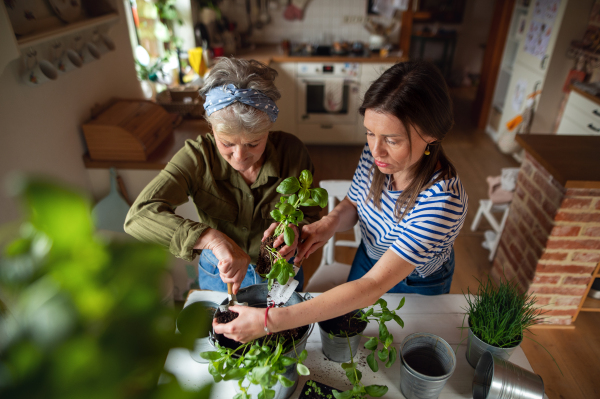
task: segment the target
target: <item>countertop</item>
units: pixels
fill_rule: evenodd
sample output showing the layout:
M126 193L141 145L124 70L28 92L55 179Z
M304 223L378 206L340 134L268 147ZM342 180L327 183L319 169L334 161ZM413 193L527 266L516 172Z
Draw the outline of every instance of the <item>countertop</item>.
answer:
M393 336L393 344L398 350L403 339L410 334L417 332L428 332L439 336L445 340L455 349L467 334L460 329L463 322L464 309L468 305L463 295L424 296L415 294L386 294L382 297L387 301L390 309L395 309L402 297L406 297L405 305L398 313L405 322L405 328L401 328L395 323L388 323L388 327ZM308 376L300 376L298 385L290 399L298 398L307 379L312 379L344 390L351 387L340 364L327 360L321 350L320 332L315 327L308 339L306 347L308 354L305 364L312 373ZM187 390L198 390L201 386L214 381L208 371L208 364L194 362L186 348L175 348L170 350L165 365L165 370L173 374L181 386ZM389 368L381 367L379 372L373 373L366 363L367 352L363 347L367 339L362 338L358 353L355 357L359 369L363 374L362 382L366 385L375 384L387 385L389 389L386 398L404 398L400 390L400 361L398 360ZM466 346L465 341L458 348L456 355L456 369L446 384L439 397L443 399L472 398L472 380L475 372L466 359ZM195 290L189 294L185 305L198 301L205 300L220 303L226 298L227 294L223 292ZM213 386L210 398L231 398L235 395L234 386L238 381L222 381ZM511 362L525 369L533 371L522 349L518 347L510 358ZM370 323L363 334L374 336L378 334L377 323ZM313 297L320 294L313 292Z
M258 45L254 48L241 50L235 56L239 58L254 59L268 65L272 62L282 63L289 62L326 62L330 63L337 62L374 63L394 63L407 61L409 58L404 56L400 57L381 57L377 54L373 54L369 57L335 56L290 56L283 51L279 45Z
M561 184L567 188L600 188L600 136L550 135L520 134L516 136L516 141L535 159Z

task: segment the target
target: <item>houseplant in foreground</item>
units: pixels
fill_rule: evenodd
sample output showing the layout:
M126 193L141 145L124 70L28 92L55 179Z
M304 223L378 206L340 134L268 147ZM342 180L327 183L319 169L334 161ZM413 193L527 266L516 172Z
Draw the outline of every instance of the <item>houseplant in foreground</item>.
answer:
M184 392L173 377L170 384L158 385L157 381L163 369L166 354L171 347L192 347L194 340L175 335L175 310L161 302L160 284L167 269L165 251L157 246L135 242L110 243L96 235L91 216L91 205L83 196L68 188L41 179L16 179L13 189L18 193L26 213L25 219L14 226L4 225L0 231L2 254L0 260L0 398L50 399L103 398L125 399L196 398L208 397L207 389L197 392Z
M524 333L533 325L537 323L537 319L542 313L541 309L535 307L536 297L529 293L522 292L515 280L502 280L496 286L488 274L487 282L480 282L476 293L471 294L469 289L465 295L467 302L466 314L468 327L461 327L468 329L466 358L472 367L476 367L478 360L485 351L489 351L493 354L507 360L512 353L521 343L524 337Z
M310 188L313 178L310 170L303 170L298 178L293 176L287 178L280 183L276 190L281 194L280 201L270 213L274 220L279 223L272 236L267 238L261 245L256 267L257 272L268 279L269 290L275 279L282 285L286 284L290 278L294 276L294 268L273 246L275 239L283 234L286 245L291 246L295 239L295 233L290 224L297 226L304 220L304 215L299 206L319 206L323 208L327 206L328 194L326 190L321 188Z

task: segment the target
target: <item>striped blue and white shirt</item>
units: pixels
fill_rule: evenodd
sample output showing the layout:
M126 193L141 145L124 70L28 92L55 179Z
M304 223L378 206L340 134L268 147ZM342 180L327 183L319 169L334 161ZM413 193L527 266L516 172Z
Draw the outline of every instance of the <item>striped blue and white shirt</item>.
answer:
M468 197L458 177L439 181L420 193L414 206L400 222L394 218L395 204L402 191L389 191L390 174L386 178L382 199L381 210L377 209L372 200L366 201L373 178L372 167L374 160L367 143L364 149L347 196L357 207L362 238L369 257L373 259L380 259L387 250L391 249L399 256L416 267L416 273L422 277L426 277L436 271L449 257L455 240L464 222L468 207ZM433 181L442 171L438 171L432 177Z

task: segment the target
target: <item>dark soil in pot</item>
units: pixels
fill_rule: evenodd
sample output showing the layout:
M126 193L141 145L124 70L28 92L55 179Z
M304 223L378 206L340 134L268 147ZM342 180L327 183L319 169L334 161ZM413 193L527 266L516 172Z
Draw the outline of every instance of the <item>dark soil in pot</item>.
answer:
M335 388L313 380L307 380L299 397L299 398L306 399L323 399L334 398L333 394L332 392ZM342 390L336 389L338 391Z
M338 317L317 323L323 330L336 336L346 336L346 334L350 337L356 335L364 330L368 323L353 316L360 311L356 310Z
M263 276L270 272L272 264L271 263L271 257L270 253L266 247L273 247L273 244L277 237L271 236L265 239L261 244L255 270L262 276ZM286 244L282 244L278 249L282 248Z
M270 340L277 339L277 335L286 339L283 343L283 347L289 346L291 347L294 341L297 342L301 339L308 330L309 326L300 327L275 333L258 339L258 341L261 345L266 340ZM236 349L242 344L234 340L228 338L221 334L215 334L215 338L219 345L232 349ZM225 312L218 310L215 314L215 319L220 323L227 323L238 317L238 314L229 310Z

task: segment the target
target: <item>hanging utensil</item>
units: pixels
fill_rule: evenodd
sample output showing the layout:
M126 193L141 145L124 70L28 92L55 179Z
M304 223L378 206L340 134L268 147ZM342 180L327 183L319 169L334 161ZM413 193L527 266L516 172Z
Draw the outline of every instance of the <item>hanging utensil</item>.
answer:
M110 172L110 191L108 195L97 203L93 210L93 215L95 219L97 228L100 229L120 232L124 232L124 225L125 219L130 207L121 195L118 190L117 173L115 169L111 167Z

